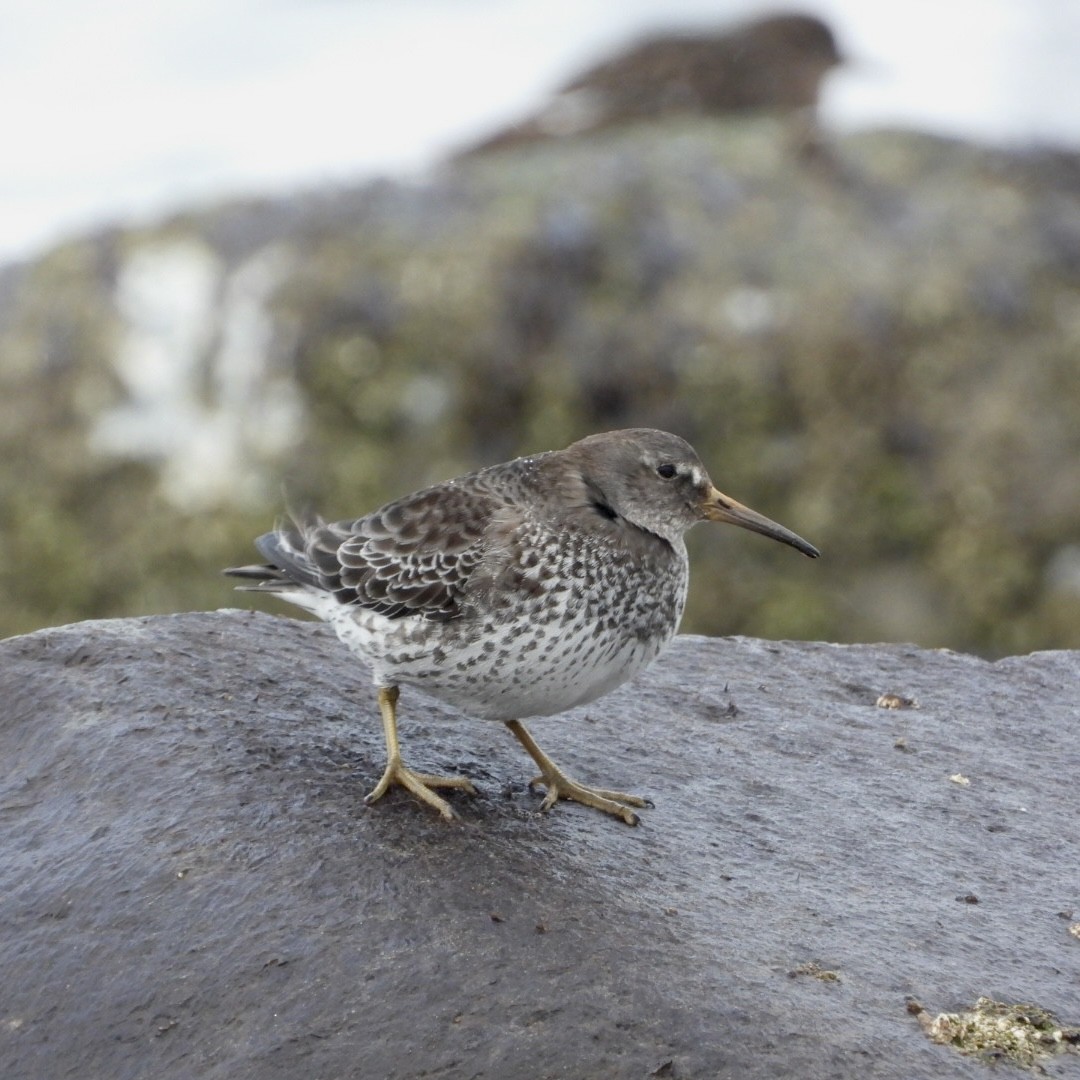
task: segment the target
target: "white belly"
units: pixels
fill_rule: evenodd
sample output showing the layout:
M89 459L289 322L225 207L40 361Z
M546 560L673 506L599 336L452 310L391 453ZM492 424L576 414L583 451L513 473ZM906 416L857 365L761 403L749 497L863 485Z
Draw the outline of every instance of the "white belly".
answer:
M632 589L615 575L599 587L570 587L552 575L545 590L524 591L518 604L507 606L489 605L467 610L462 617L440 623L416 615L392 619L365 608L340 604L331 594L305 588L281 596L308 609L332 625L344 645L371 665L374 683L380 686L415 686L473 716L502 721L557 713L593 701L620 685L656 658L677 630L686 594L688 571L684 549L655 574L643 575ZM594 559L593 575L608 573L608 563Z

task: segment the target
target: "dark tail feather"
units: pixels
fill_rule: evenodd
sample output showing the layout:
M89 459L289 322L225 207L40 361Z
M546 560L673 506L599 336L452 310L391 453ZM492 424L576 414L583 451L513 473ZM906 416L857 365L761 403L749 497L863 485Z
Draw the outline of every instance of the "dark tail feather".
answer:
M255 546L269 562L262 565L253 565L230 568L223 570L224 575L245 579L254 584L238 585L240 591L278 592L294 588L300 584L321 588L318 573L305 551L305 531L295 526L280 527L255 539Z
M225 575L245 579L253 584L236 585L239 591L265 591L274 592L288 587L292 584L283 572L273 565L251 565L238 567L226 568L221 572Z

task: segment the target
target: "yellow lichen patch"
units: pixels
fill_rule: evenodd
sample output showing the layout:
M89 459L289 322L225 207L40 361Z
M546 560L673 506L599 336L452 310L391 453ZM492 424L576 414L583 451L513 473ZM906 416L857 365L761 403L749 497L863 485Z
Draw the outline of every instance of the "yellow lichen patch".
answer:
M876 707L886 709L896 710L901 709L919 709L919 703L915 698L907 697L893 693L884 693L877 698Z
M933 1017L916 1001L909 1001L908 1010L917 1017L922 1028L933 1041L953 1047L961 1053L997 1060L1005 1060L1024 1068L1038 1068L1041 1059L1070 1050L1076 1052L1080 1042L1080 1029L1064 1027L1052 1013L1036 1005L1023 1003L1007 1004L984 996L978 998L972 1010L955 1013L943 1013Z
M789 977L794 978L801 975L808 975L825 982L839 982L840 978L838 972L824 968L816 962L811 961L800 964L788 972Z

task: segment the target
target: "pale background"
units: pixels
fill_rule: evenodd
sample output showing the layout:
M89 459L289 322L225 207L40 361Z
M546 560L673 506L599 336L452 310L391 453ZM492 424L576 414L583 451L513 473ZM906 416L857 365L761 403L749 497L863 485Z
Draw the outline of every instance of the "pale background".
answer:
M777 5L734 0L231 0L159 0L142 6L126 0L0 0L0 127L6 152L0 172L0 262L29 256L75 230L155 216L183 204L232 194L284 192L299 186L353 182L376 174L416 174L456 147L523 113L570 73L602 52L654 26L718 26ZM822 107L825 121L836 128L901 125L996 143L1080 145L1080 4L1073 0L819 0L790 6L825 16L856 63L830 80Z

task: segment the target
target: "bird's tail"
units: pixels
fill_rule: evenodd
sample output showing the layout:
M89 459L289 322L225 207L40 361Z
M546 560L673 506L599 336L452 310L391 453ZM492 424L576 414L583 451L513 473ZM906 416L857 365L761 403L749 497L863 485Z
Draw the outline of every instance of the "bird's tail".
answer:
M320 520L308 523L290 521L281 524L255 540L255 546L268 561L264 564L250 565L228 568L223 571L225 575L243 579L246 583L237 585L237 590L278 593L295 591L298 586L319 589L321 585L318 571L309 552L308 537L325 523Z

